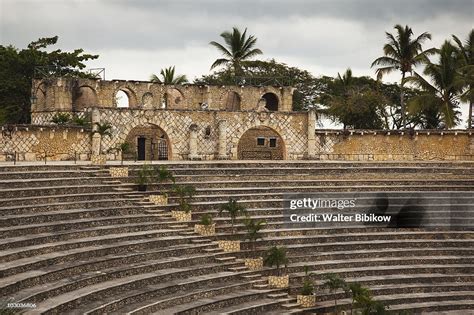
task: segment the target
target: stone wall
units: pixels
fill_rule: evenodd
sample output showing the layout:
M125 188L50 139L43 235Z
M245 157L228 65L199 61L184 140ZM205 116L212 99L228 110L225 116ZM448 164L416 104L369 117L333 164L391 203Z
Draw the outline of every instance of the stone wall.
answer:
M370 160L382 161L389 160L474 160L474 136L472 132L468 131L444 131L440 130L406 131L372 131L368 130L346 131L347 132L330 130L326 131L316 131L316 147L315 158L323 160L359 160L363 161Z
M190 85L164 85L150 82L117 80L112 81L70 78L50 78L40 80L34 80L32 90L37 99L36 103L32 105L32 112L73 111L83 111L86 107L117 108L116 92L122 91L127 95L130 108L159 109L166 105L167 109L201 109L201 105L205 103L209 109L222 110L230 109L237 110L256 110L260 99L267 93L273 93L278 100L278 111L292 111L293 87L278 87L268 86L264 87L248 86L222 86ZM46 121L37 121L34 114L33 123L38 124Z
M17 154L17 160L24 161L35 161L44 160L46 155L47 160L74 160L75 158L82 160L87 160L90 158L91 144L90 130L75 127L43 126L25 126L24 125L11 127L3 126L0 136L0 161L12 160L15 153Z

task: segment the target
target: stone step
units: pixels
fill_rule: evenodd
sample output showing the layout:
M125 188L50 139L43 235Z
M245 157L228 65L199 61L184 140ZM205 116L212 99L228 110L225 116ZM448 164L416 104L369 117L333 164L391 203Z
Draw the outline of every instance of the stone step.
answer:
M257 289L265 289L269 288L269 285L267 284L254 284L253 287Z
M248 268L244 266L238 266L236 267L232 267L227 269L234 272L239 272L241 271L248 270Z
M260 279L263 276L260 274L251 274L249 275L242 275L243 278L250 280Z
M199 244L200 243L209 243L212 241L209 239L195 239L191 240L191 243Z
M224 257L216 257L215 259L222 262L231 261L236 261L236 257L234 256L228 256Z
M220 248L208 248L203 250L206 252L211 253L223 252L224 251ZM213 245L215 244L210 243Z
M188 228L190 227L186 224L170 224L169 227L175 229L183 229Z
M280 293L276 293L268 294L267 297L276 299L280 299L288 297L288 293L284 292Z

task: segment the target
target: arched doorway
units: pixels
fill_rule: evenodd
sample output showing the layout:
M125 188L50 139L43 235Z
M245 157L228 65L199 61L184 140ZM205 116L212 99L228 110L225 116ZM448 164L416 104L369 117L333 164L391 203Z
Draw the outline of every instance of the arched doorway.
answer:
M119 88L114 95L114 103L117 108L135 108L137 103L137 101L135 95L133 91L127 88Z
M238 145L238 159L245 160L280 160L285 159L285 145L280 134L271 128L264 126L260 126L249 129L245 132L240 139Z
M167 160L171 158L170 142L168 137L164 130L155 125L148 125L146 126L137 126L132 129L127 136L126 141L129 145L130 149L128 153L124 154L124 159L129 160Z
M279 103L278 97L273 93L268 92L270 93L266 93L261 97L266 100L266 105L265 107L270 111L278 111L278 107Z

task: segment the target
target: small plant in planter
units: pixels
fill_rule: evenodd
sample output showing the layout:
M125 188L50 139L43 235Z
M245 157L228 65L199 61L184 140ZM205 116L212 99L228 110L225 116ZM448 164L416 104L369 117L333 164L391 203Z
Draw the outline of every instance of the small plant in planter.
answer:
M195 190L194 186L188 185L175 185L173 190L177 195L179 199L179 210L171 213L179 221L191 221L191 205L188 201L195 195Z
M327 288L333 295L335 304L335 308L334 309L336 314L338 313L337 298L337 292L340 290L346 290L347 285L346 284L345 280L340 277L339 275L331 273L323 275L323 279L325 280L323 284L323 288Z
M304 269L305 271L305 275L302 288L299 295L297 295L297 303L306 308L313 307L315 306L316 302L316 297L314 294L314 287L310 279L311 274L313 273L309 273L309 267L305 265Z
M256 251L256 241L263 238L260 231L267 223L263 220L255 220L247 216L244 220L244 224L247 231L244 239L248 239L250 241L252 254L255 255ZM245 258L245 266L251 270L258 270L263 268L263 257L255 257L251 258Z
M367 301L368 301L370 302L371 298L371 294L369 289L363 286L358 282L354 282L347 284L345 287L346 294L350 295L351 299L351 314L353 314L354 306L359 307L364 307Z
M209 214L205 214L201 216L200 220L200 224L196 224L195 227L195 233L197 233L203 236L210 236L215 234L215 223L214 223L211 215Z
M148 164L144 164L141 169L139 169L137 176L136 183L138 186L138 191L145 191L147 190L147 186L151 183L153 175L153 170Z
M226 204L222 205L219 210L219 214L222 214L223 211L228 212L231 220L231 232L233 236L235 233L234 225L236 219L239 214L246 214L246 210L244 206L240 205L235 199L230 198ZM240 251L240 240L218 240L219 247L225 251Z
M269 276L269 286L277 288L285 288L289 286L289 276L287 275L282 276L282 266L286 267L288 263L288 259L286 255L286 249L283 247L278 247L274 246L268 250L265 258L264 259L264 265L271 267L276 266L277 276Z
M160 184L169 181L173 183L175 183L175 179L170 170L164 165L155 168L156 181ZM150 195L149 197L150 201L154 202L155 204L166 205L167 203L168 195L165 193L161 193L157 195Z

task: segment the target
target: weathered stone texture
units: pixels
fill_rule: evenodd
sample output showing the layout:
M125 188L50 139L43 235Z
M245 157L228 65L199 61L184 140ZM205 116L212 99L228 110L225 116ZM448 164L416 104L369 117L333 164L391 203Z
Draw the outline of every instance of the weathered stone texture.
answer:
M89 132L81 128L69 128L56 126L52 127L29 126L27 127L14 127L9 130L5 127L2 127L2 132L0 135L0 151L4 155L17 153L17 159L31 161L44 160L45 156L49 160L70 160L86 158L90 151L91 141Z
M301 305L302 307L307 308L314 307L316 304L316 296L314 295L297 295L297 304Z
M112 177L128 177L129 171L128 167L113 167L109 168L109 173L111 176Z
M464 131L438 131L414 131L411 135L407 132L387 131L355 131L344 134L341 132L316 132L316 150L315 157L324 160L351 160L362 161L373 160L377 161L396 160L474 160L472 145L474 142L474 136L468 132Z
M253 271L255 270L259 270L263 269L263 258L261 257L257 258L248 258L244 259L245 266L249 269Z
M219 240L218 243L218 247L224 251L225 252L231 252L240 251L240 241L233 241L223 240Z
M289 275L284 275L286 276L269 276L268 279L269 286L273 288L287 288L289 285Z
M148 197L150 202L152 202L156 205L167 205L168 201L168 199L167 195L151 195Z
M194 227L194 232L202 236L210 236L215 235L215 231L216 223L209 225L196 224Z
M171 211L171 213L172 217L176 219L177 221L182 222L187 221L191 221L192 219L192 214L189 210L188 212L184 211Z

